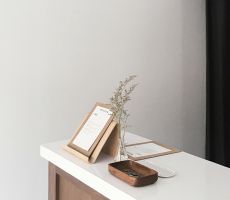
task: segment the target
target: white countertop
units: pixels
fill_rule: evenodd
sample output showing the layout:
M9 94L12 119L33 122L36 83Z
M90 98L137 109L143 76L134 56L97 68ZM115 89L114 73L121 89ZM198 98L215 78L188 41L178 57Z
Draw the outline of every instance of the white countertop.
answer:
M43 158L57 166L100 193L110 199L118 200L132 200L136 199L145 200L149 199L160 200L166 200L170 199L174 200L219 200L230 200L230 168L225 167L208 161L184 152L148 159L158 166L166 166L177 171L177 176L170 178L159 178L155 184L138 188L130 186L113 176L109 173L107 164L115 161L106 155L100 155L96 163L94 164L87 164L74 156L63 150L60 146L67 143L67 141L59 141L40 146L40 153ZM148 140L133 134L127 133L127 139L128 143L132 143L146 141Z

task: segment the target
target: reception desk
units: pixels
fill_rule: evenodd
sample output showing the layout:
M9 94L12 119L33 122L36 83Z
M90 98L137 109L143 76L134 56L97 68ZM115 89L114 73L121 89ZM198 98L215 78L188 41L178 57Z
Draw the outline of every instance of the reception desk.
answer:
M170 199L175 200L218 200L230 200L230 169L208 161L184 152L177 153L149 159L150 161L159 166L166 166L173 169L177 172L176 176L171 178L159 178L155 184L143 187L137 188L130 186L111 175L108 171L108 164L114 160L106 155L100 155L96 163L94 164L88 164L75 157L62 149L60 145L68 143L65 141L59 141L52 143L41 145L40 150L40 155L49 162L49 200L94 200L103 199L126 200L166 200ZM127 133L127 139L128 143L143 142L148 141L148 139L129 133Z

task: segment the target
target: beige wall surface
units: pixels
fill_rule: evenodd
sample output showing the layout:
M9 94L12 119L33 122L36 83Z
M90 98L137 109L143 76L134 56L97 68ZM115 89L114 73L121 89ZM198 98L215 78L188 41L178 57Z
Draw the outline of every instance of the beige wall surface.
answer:
M129 122L131 126L130 131L167 144L175 146L195 155L204 157L205 134L205 0L199 0L64 0L0 0L0 156L1 160L0 169L0 199L9 200L42 200L47 199L47 163L39 157L39 144L69 138L78 126L85 113L89 111L96 101L107 101L120 80L130 74L137 74L140 84L133 95L133 99L127 106L131 114Z

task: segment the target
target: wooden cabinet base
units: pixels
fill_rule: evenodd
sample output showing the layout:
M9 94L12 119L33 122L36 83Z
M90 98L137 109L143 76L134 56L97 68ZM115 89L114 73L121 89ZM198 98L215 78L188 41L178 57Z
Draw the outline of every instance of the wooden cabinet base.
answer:
M103 200L108 199L102 195L86 185L73 177L51 163L49 163L49 200Z

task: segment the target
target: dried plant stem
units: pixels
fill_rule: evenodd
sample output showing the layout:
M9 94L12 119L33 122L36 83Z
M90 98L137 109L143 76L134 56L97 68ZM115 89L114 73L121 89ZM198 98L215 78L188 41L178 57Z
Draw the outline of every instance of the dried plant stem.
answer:
M112 114L113 112L114 120L118 123L119 129L119 140L120 154L127 156L125 148L125 144L124 140L125 136L125 132L127 127L127 120L129 116L128 112L124 108L126 103L131 100L130 94L133 92L137 85L138 84L132 84L129 88L128 86L136 77L136 75L133 75L128 77L123 81L120 81L119 86L115 91L112 97L110 98L111 108ZM121 159L121 155L119 155L119 160Z

